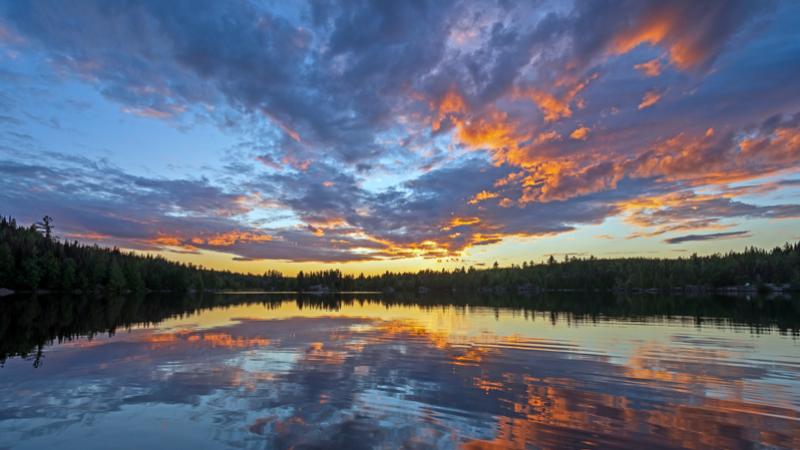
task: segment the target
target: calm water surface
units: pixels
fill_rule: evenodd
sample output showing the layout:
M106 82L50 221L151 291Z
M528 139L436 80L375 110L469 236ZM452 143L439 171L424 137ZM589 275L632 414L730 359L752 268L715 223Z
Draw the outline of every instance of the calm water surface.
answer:
M64 298L0 299L0 449L282 448L800 448L800 306L796 300L602 299L483 300L483 306L448 300L388 304L377 299L309 300L261 295L196 298L191 297L108 299Z

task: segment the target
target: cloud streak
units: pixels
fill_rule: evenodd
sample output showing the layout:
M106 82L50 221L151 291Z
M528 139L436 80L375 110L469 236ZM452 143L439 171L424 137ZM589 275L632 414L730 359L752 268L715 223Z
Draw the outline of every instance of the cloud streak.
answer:
M680 244L688 242L705 241L711 240L728 239L741 238L750 236L750 231L734 231L732 232L728 232L705 234L700 235L696 234L684 235L664 240L667 244Z

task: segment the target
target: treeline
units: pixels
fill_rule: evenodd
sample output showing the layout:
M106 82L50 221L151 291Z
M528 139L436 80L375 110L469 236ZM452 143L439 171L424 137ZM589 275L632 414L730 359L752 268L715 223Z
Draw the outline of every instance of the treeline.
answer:
M768 250L750 247L741 252L733 252L703 256L693 255L686 258L618 258L610 259L566 257L563 261L556 261L552 256L544 263L527 262L509 267L495 267L488 269L462 268L451 271L424 271L400 274L388 273L357 280L356 285L360 290L451 290L468 292L513 290L527 292L562 290L597 291L624 291L652 289L662 291L679 289L693 291L714 290L730 287L749 287L754 290L768 291L778 289L800 290L800 243L788 244Z
M500 267L496 264L490 269L460 268L449 271L424 270L414 273L386 273L378 275L344 275L337 269L305 273L301 271L294 280L288 280L283 284L293 290L307 292L371 291L400 292L450 291L471 293L490 292L494 293L511 292L533 293L544 291L623 291L646 290L669 291L677 289L699 293L731 287L765 291L776 290L800 290L800 243L786 245L767 250L750 247L741 252L671 259L663 258L622 258L608 259L567 257L562 261L557 261L552 256L544 263L527 262L509 267Z
M42 221L27 227L18 225L13 218L0 217L0 287L17 291L49 290L66 292L83 291L123 292L136 291L240 290L244 289L279 290L288 288L289 280L277 272L271 270L260 276L209 270L190 264L175 263L158 256L144 256L122 251L116 248L109 249L56 239L53 235L53 219L47 216Z
M52 219L48 217L28 227L18 226L14 220L0 217L0 287L21 290L85 291L102 289L113 292L135 291L242 290L321 292L361 291L406 292L448 291L463 292L534 292L561 290L595 291L676 290L706 291L735 286L756 290L800 290L800 242L767 250L750 247L741 252L682 258L618 258L610 259L566 257L562 262L551 257L544 263L526 262L521 265L483 269L469 268L437 271L425 270L414 273L386 273L378 275L347 275L338 270L301 272L295 277L286 277L276 271L267 271L262 276L210 270L190 264L172 262L160 257L141 255L59 240L52 236Z
M341 292L345 291L350 292L367 290L366 286L371 285L363 274L356 276L343 274L340 270L336 269L326 270L307 272L300 271L290 284L295 291L304 292ZM370 290L377 291L381 290L377 285Z

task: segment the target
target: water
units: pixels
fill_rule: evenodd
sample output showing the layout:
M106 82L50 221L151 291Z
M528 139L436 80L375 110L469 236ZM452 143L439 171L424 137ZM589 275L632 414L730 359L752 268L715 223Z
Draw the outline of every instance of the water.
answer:
M58 298L13 298L0 301L0 448L26 449L267 448L800 448L800 303L796 300L560 297L479 299L435 298L391 302L362 296L331 299L260 295L233 295L208 297Z

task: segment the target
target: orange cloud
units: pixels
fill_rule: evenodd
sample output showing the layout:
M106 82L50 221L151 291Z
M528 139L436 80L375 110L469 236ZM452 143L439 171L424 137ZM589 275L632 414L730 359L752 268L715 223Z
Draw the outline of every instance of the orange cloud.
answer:
M501 179L497 180L494 184L495 187L503 187L513 183L525 177L526 173L525 171L517 171L519 172L514 172Z
M700 14L705 16L699 22L704 23L711 22L710 27L714 24L714 15L720 15L714 6L704 7L701 11L693 7L692 2L658 2L655 7L649 10L630 27L618 33L611 41L609 51L617 55L627 53L642 44L659 45L667 49L670 61L673 65L682 70L687 70L705 61L713 52L715 48L715 43L710 41L707 32L687 29L687 16ZM656 73L655 65L644 67L653 61L644 64L642 68L646 75L653 76L647 72Z
M481 222L480 218L476 217L455 217L450 220L446 226L441 229L444 230L449 230L460 226L471 225L475 225Z
M347 221L341 217L304 217L304 222L309 225L319 228L326 229L340 228L348 225Z
M557 141L561 139L561 135L557 132L553 130L547 132L543 132L538 135L536 141L537 144L549 142Z
M628 238L647 237L656 236L674 231L703 230L717 230L731 227L718 223L718 219L708 219L692 217L683 218L669 212L679 209L696 211L708 208L710 203L721 197L725 198L726 194L703 195L688 191L652 196L648 196L625 200L617 203L626 223L642 228L656 227L654 230L637 232L631 234Z
M557 87L564 86L569 86L565 93L559 97L539 89L516 89L512 96L517 99L524 98L528 98L534 102L544 114L545 122L552 122L564 118L568 118L572 116L572 110L570 106L573 101L576 101L576 97L590 82L598 77L597 72L586 79L570 86L567 80L559 80L556 84Z
M654 105L661 99L662 93L656 90L648 90L644 95L641 102L638 106L638 109L644 109Z
M548 161L531 170L530 175L525 178L523 193L519 201L523 203L560 201L600 191L614 188L624 176L622 167L612 162L603 162L585 167L578 165L575 161L564 160L560 161Z
M761 185L732 188L722 188L717 192L702 194L689 190L625 200L616 204L622 215L625 222L647 230L634 232L626 238L652 237L675 231L723 230L735 227L735 223L725 222L721 220L738 217L753 216L776 218L795 218L799 214L796 207L789 205L758 206L736 201L735 197L751 192L761 192L780 189L780 184L772 183Z
M800 159L800 128L789 128L784 127L776 129L772 134L748 138L741 141L739 145L741 152L741 157L748 158L767 160L777 164L796 164Z
M642 20L632 28L617 35L612 42L612 52L618 54L624 54L644 43L655 45L661 43L679 20L678 13L676 9L663 8L662 11L656 13Z
M493 192L486 191L484 190L475 195L468 203L471 204L476 204L485 200L496 198L500 195Z
M588 134L590 130L588 127L583 126L576 129L570 134L570 138L574 139L575 140L586 140L588 136Z
M732 172L733 166L724 168L729 162L724 154L713 152L714 141L711 136L704 136L698 139L682 133L674 137L666 140L655 145L653 149L641 155L634 161L630 163L633 167L630 173L635 177L665 177L670 180L675 179L701 178L707 182L716 180L723 181L737 179L739 175Z
M572 116L572 111L570 108L569 103L558 99L552 95L542 91L532 90L534 91L529 91L527 95L534 101L544 114L544 118L546 122L551 122L563 118L567 118Z
M504 198L497 204L500 206L504 208L508 208L512 206L513 206L514 201L509 198Z
M433 120L432 127L433 131L438 131L441 127L442 122L451 115L456 114L460 114L466 111L466 104L464 100L456 90L451 88L434 109L436 110L436 115Z
M314 226L309 224L310 225L307 225L308 230L312 232L315 236L321 237L325 235L325 233L324 229L320 228Z
M458 142L471 149L477 150L484 149L490 152L495 162L499 164L506 160L504 154L517 149L517 143L530 139L531 135L529 131L520 131L518 125L509 118L506 112L493 107L477 112L469 111L463 97L454 89L450 89L438 103L431 102L430 107L436 111L430 127L435 131L439 130L444 120L449 120L456 130L454 136Z
M80 240L105 240L112 239L113 236L105 234L94 232L71 232L63 234L66 238Z
M683 133L659 143L633 160L625 163L630 175L636 177L661 177L667 180L690 180L694 185L727 183L755 178L780 171L793 166L800 158L800 128L793 126L782 126L769 133L761 132L755 133L737 143L724 137L718 141L713 130L708 130L700 136L693 136Z
M494 109L475 119L464 121L457 121L456 126L457 130L456 137L462 144L474 149L489 149L496 163L505 161L504 151L514 151L518 149L518 143L532 138L530 132L520 131L515 124L510 121L507 114L503 111Z
M272 236L266 234L250 232L243 232L234 230L229 232L216 234L206 238L204 240L206 244L216 246L230 246L240 242L267 242L272 240Z
M654 59L644 63L638 64L633 67L638 70L639 70L647 76L650 77L655 77L660 75L662 69L660 63L658 59Z
M266 234L255 232L246 232L236 230L228 232L212 234L207 236L197 236L188 238L177 236L159 236L146 242L163 246L178 247L195 250L197 249L194 245L206 245L227 247L235 244L239 242L267 242L272 240L272 236Z
M169 246L173 246L177 247L182 245L182 241L179 237L171 236L159 236L149 241L152 243L158 245Z

